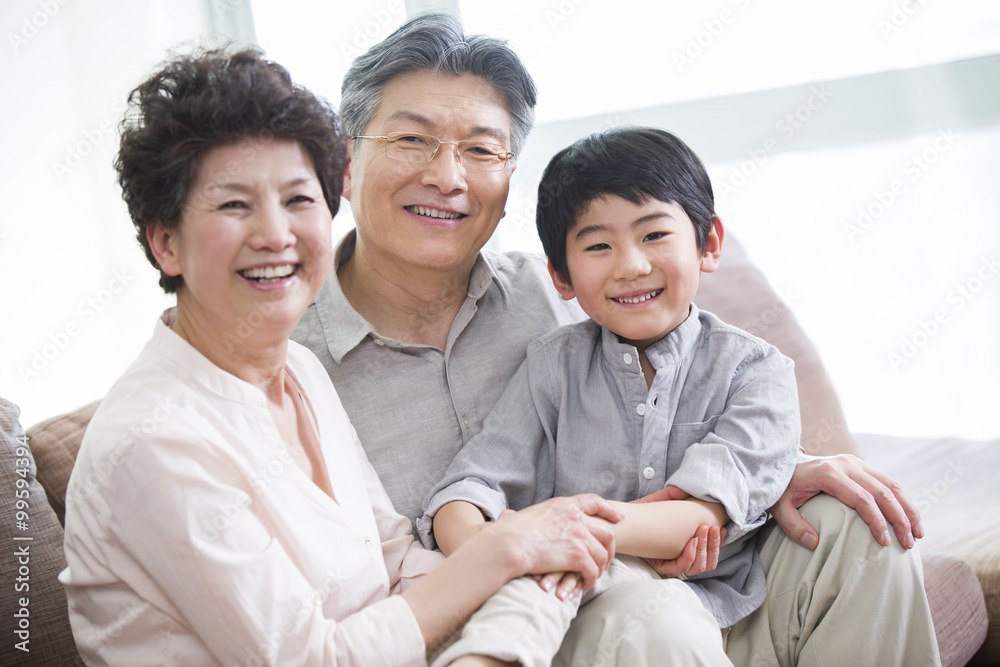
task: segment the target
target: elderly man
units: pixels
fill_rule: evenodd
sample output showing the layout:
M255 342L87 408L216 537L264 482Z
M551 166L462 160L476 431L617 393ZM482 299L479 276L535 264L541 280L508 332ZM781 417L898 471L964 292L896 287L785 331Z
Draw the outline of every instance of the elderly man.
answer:
M340 117L353 143L344 189L357 225L335 248L335 269L292 336L313 350L329 373L369 456L398 511L414 519L421 514L421 502L463 444L481 429L483 421L521 361L529 342L555 327L580 319L583 313L562 301L550 284L543 257L522 253L495 254L482 250L504 214L510 178L534 117L535 85L507 43L485 36L465 36L456 20L443 15L426 15L413 19L355 61L344 79ZM736 664L937 664L936 645L917 556L906 550L921 533L915 508L888 478L854 458L801 461L784 498L772 511L788 534L772 528L759 536L759 548L767 573L768 595L763 607L728 630L727 656ZM609 663L637 665L655 662L671 639L668 615L648 612L663 606L645 587L616 587L580 610L556 662L589 665L595 655L610 657ZM698 556L664 566L667 574L702 572L719 546L700 541ZM883 548L871 534L889 543L887 524L894 526L899 542ZM847 504L828 498L809 499L823 491Z

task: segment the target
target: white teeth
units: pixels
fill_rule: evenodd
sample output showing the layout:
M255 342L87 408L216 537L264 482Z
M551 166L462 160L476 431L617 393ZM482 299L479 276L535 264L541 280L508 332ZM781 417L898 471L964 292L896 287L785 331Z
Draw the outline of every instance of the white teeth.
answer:
M658 295L663 290L655 290L645 294L634 297L629 297L615 298L614 300L620 303L634 304L639 303Z
M295 272L296 265L290 264L279 266L259 267L240 271L240 274L249 279L263 282L279 280L283 279L291 275Z
M449 212L423 206L408 206L408 210L418 215L441 219L457 219L463 216L461 213Z

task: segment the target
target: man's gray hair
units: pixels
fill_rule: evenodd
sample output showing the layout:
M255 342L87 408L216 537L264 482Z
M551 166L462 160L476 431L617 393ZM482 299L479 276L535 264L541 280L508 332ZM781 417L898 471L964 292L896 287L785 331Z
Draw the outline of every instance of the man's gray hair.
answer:
M537 92L534 82L521 61L505 40L483 35L466 36L458 17L444 13L429 13L415 16L386 38L355 59L344 78L340 108L340 118L347 135L351 137L362 134L378 110L384 85L396 76L427 70L447 72L454 75L467 74L479 77L491 84L504 96L511 116L512 152L518 155L534 122Z

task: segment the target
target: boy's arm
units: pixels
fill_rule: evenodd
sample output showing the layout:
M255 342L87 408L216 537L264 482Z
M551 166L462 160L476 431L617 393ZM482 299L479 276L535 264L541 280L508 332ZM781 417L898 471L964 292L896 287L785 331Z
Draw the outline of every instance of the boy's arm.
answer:
M692 499L641 503L628 503L612 501L611 505L623 513L624 518L614 525L617 552L638 557L658 559L675 559L679 557L685 546L701 526L724 526L728 520L726 510L721 504Z
M453 501L446 504L439 509L433 518L433 531L438 547L446 556L451 554L467 541L473 537L486 526L486 518L477 506L465 501Z

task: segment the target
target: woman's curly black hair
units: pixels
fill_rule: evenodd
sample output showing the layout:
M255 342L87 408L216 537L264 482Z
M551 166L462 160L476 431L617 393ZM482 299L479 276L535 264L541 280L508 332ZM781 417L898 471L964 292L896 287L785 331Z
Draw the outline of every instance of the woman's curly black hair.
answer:
M183 207L203 156L212 149L248 140L286 139L298 142L312 160L330 212L335 216L340 202L346 159L345 141L336 113L329 103L293 81L285 68L265 57L257 47L231 52L225 49L204 50L172 58L130 93L128 108L120 124L120 147L114 165L139 241L152 265L160 270L146 237L146 227L158 219L167 229L179 226ZM183 282L182 276L168 276L161 271L159 285L168 293L174 293Z

